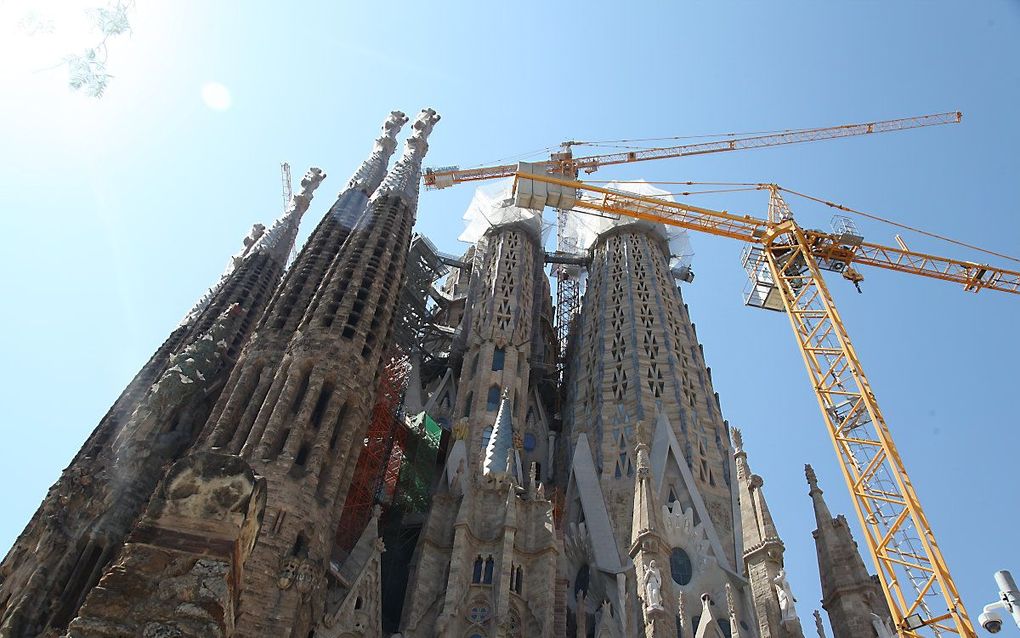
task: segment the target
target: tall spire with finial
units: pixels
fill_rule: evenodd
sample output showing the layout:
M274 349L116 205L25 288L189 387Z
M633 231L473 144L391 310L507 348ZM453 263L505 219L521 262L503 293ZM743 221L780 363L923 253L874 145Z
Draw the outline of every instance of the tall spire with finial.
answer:
M760 638L803 638L800 623L789 617L785 617L780 605L779 594L774 585L778 576L783 572L785 547L779 535L764 496L762 477L752 473L748 462L741 431L737 428L732 428L731 433L733 441L744 548L743 559L746 574L751 583L751 591Z
M883 592L876 578L870 575L861 556L846 519L843 515L832 517L818 485L817 477L811 465L805 465L805 471L818 527L813 533L815 541L822 592L822 606L828 614L835 638L854 638L874 635L873 614L881 620L887 620L890 616Z
M509 387L503 389L501 400L489 440L486 446L482 467L483 474L495 477L507 476L521 483L520 477L517 468L519 461L513 443L514 434L512 420L512 408L510 398Z
M818 486L817 477L814 470L810 464L805 464L805 474L807 482L809 486L809 494L812 500L816 520L816 524L820 530L826 524L831 522L833 518L823 497L823 492Z

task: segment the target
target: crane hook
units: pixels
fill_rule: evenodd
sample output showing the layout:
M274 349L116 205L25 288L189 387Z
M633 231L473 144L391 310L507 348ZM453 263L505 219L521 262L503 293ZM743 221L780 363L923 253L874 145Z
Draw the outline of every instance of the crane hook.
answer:
M842 277L853 283L859 294L863 292L860 286L860 282L864 281L864 276L848 265L842 272Z

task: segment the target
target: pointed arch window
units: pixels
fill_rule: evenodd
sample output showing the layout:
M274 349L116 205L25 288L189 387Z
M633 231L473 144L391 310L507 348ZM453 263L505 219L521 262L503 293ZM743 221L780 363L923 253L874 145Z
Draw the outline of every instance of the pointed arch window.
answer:
M505 361L505 348L497 347L493 353L492 365L491 367L492 371L500 371L504 369Z
M494 411L498 408L500 400L500 390L498 385L493 385L488 390L486 407L487 411Z
M469 392L465 403L463 415L465 417L469 417L471 412L471 408L473 400L473 392Z
M513 589L518 595L522 594L522 590L523 570L522 566L517 566L515 576L515 580Z
M576 600L579 593L583 592L586 596L588 592L590 577L589 566L586 564L580 568L575 576L574 591L574 599Z
M494 566L494 561L491 555L486 558L484 566L483 584L491 584L492 582Z
M482 577L483 564L483 560L480 555L475 559L473 570L472 583L481 583Z

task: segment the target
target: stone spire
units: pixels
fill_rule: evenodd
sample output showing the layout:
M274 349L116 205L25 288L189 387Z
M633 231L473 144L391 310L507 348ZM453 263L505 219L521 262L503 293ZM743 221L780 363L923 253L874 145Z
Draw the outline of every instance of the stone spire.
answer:
M382 180L396 144L394 137L407 119L400 111L389 114L368 158L364 161L309 237L266 307L252 337L239 357L236 365L202 435L211 445L233 453L239 452L252 428L259 410L249 408L250 403L264 399L287 346L330 267L366 209L369 197ZM302 181L302 188L282 222L254 239L255 244L266 249L253 252L265 259L269 248L289 253L293 240L290 233L296 232L296 216L305 211L320 175L312 168ZM336 310L330 303L324 310Z
M820 530L824 524L830 522L833 518L823 497L823 491L818 487L817 478L815 472L810 464L805 464L805 474L809 487L809 494L812 500L817 525Z
M383 124L380 136L375 140L371 154L363 162L348 181L345 190L358 189L369 195L375 191L385 177L389 160L396 149L396 136L402 127L408 120L407 116L401 111L392 111Z
M258 254L268 255L283 268L286 263L295 241L303 215L309 208L314 192L327 175L318 167L311 167L302 178L300 191L293 196L285 211L268 229L260 223L255 224L243 241L242 249L231 258L225 271L218 282L205 293L183 319L181 325L187 325L196 320L209 305L230 278L231 274L248 259Z
M751 584L751 592L761 638L803 638L802 629L791 604L788 610L782 610L780 603L780 592L777 588L777 580L783 572L785 546L780 538L763 493L763 478L751 472L743 444L742 434L739 429L733 427L731 431L733 440L744 548L743 559L746 574Z
M325 178L326 174L320 169L316 167L311 167L300 180L300 189L298 193L293 195L287 209L262 235L253 246L250 252L265 252L281 263L286 263L296 240L301 220L310 205L314 192Z
M820 612L816 608L813 612L816 630L819 638L827 638L825 633L823 621Z
M813 505L818 528L812 533L815 540L822 591L822 606L828 614L835 638L851 638L874 635L873 615L882 620L888 620L890 616L883 593L877 579L869 574L852 535L848 522L843 515L832 517L819 487L814 470L810 465L805 465L805 472Z
M671 583L669 562L670 550L665 538L661 515L662 506L657 497L649 457L649 448L646 442L647 438L643 422L639 422L637 430L638 443L635 448L636 456L636 478L634 490L630 554L634 564L642 613L638 620L643 628L645 638L677 636L675 609L668 609L676 599Z
M375 199L387 195L401 197L407 205L416 207L422 171L421 162L429 147L427 140L440 117L433 109L429 108L421 111L412 126L413 131L406 141L402 156L386 176L374 195Z
M494 477L509 477L519 484L522 484L519 468L519 459L514 443L514 433L512 421L512 409L509 388L504 388L501 400L490 437L485 450L481 473Z

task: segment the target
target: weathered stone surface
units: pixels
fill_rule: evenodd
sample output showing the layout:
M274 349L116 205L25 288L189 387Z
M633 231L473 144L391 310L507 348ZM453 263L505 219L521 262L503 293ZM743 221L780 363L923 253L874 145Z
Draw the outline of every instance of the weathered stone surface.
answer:
M91 592L67 631L70 638L123 635L199 637L231 635L234 627L237 579L259 533L265 504L265 484L240 457L215 453L195 453L171 466L150 506L116 562Z

